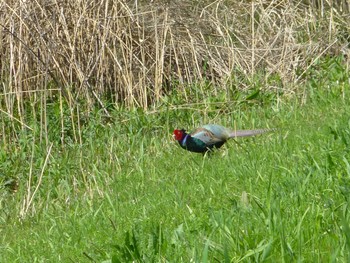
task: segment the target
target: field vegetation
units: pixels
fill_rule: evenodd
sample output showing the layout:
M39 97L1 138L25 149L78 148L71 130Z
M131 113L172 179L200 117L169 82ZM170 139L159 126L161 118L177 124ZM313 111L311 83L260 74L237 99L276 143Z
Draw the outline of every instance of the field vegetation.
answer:
M22 1L0 0L0 262L290 262L350 262L350 72L350 5L348 1L241 1L237 0L201 1L120 1ZM174 128L191 129L207 123L216 123L239 129L278 127L276 132L246 139L232 140L221 149L208 156L186 152L175 143L171 136Z

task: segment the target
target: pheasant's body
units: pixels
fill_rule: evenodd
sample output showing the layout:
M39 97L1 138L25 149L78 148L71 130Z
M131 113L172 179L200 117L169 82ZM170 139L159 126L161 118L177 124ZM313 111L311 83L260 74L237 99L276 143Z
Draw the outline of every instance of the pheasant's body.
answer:
M244 130L234 130L220 126L222 125L209 124L195 130L191 133L187 134L185 130L174 130L174 137L179 143L181 147L189 151L201 153L204 153L214 148L220 148L228 139L238 137L255 136L253 135L261 134L267 132L275 130L273 129Z

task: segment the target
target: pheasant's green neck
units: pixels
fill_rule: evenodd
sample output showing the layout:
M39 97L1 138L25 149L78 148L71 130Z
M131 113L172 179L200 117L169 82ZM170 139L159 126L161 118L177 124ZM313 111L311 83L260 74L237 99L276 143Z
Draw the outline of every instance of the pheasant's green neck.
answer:
M196 138L195 138L188 134L187 133L181 141L179 141L180 146L185 149L194 152L200 152L198 153L206 152L208 149L207 145L202 141Z

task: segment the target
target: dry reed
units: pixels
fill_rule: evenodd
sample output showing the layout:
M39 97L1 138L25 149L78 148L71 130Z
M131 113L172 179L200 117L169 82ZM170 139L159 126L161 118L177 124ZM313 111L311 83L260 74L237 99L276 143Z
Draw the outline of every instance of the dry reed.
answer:
M123 1L95 0L69 1L22 1L0 0L0 52L1 110L21 123L26 101L44 106L50 98L63 96L73 109L77 101L83 101L90 105L97 103L102 107L106 99L114 103L147 108L152 104L161 100L163 95L173 89L189 92L184 87L189 84L207 82L212 83L216 90L233 88L249 89L248 84L232 76L239 73L249 80L259 71L263 70L267 77L277 73L281 80L281 86L274 87L267 83L264 88L287 92L294 92L295 84L301 81L304 72L321 56L327 54L336 55L342 53L349 54L349 1L262 1L221 1ZM41 113L45 117L45 106Z

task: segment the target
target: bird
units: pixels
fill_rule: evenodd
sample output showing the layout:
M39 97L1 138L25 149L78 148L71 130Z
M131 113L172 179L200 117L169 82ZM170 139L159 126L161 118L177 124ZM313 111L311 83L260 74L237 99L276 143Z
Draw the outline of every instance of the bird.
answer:
M214 148L218 149L228 140L232 138L241 137L253 136L264 133L269 132L276 130L275 128L267 129L241 130L236 130L232 129L216 124L207 124L194 130L193 132L187 133L185 129L175 129L173 133L174 138L180 145L184 149L192 152L201 153L205 154L206 153L213 150Z

